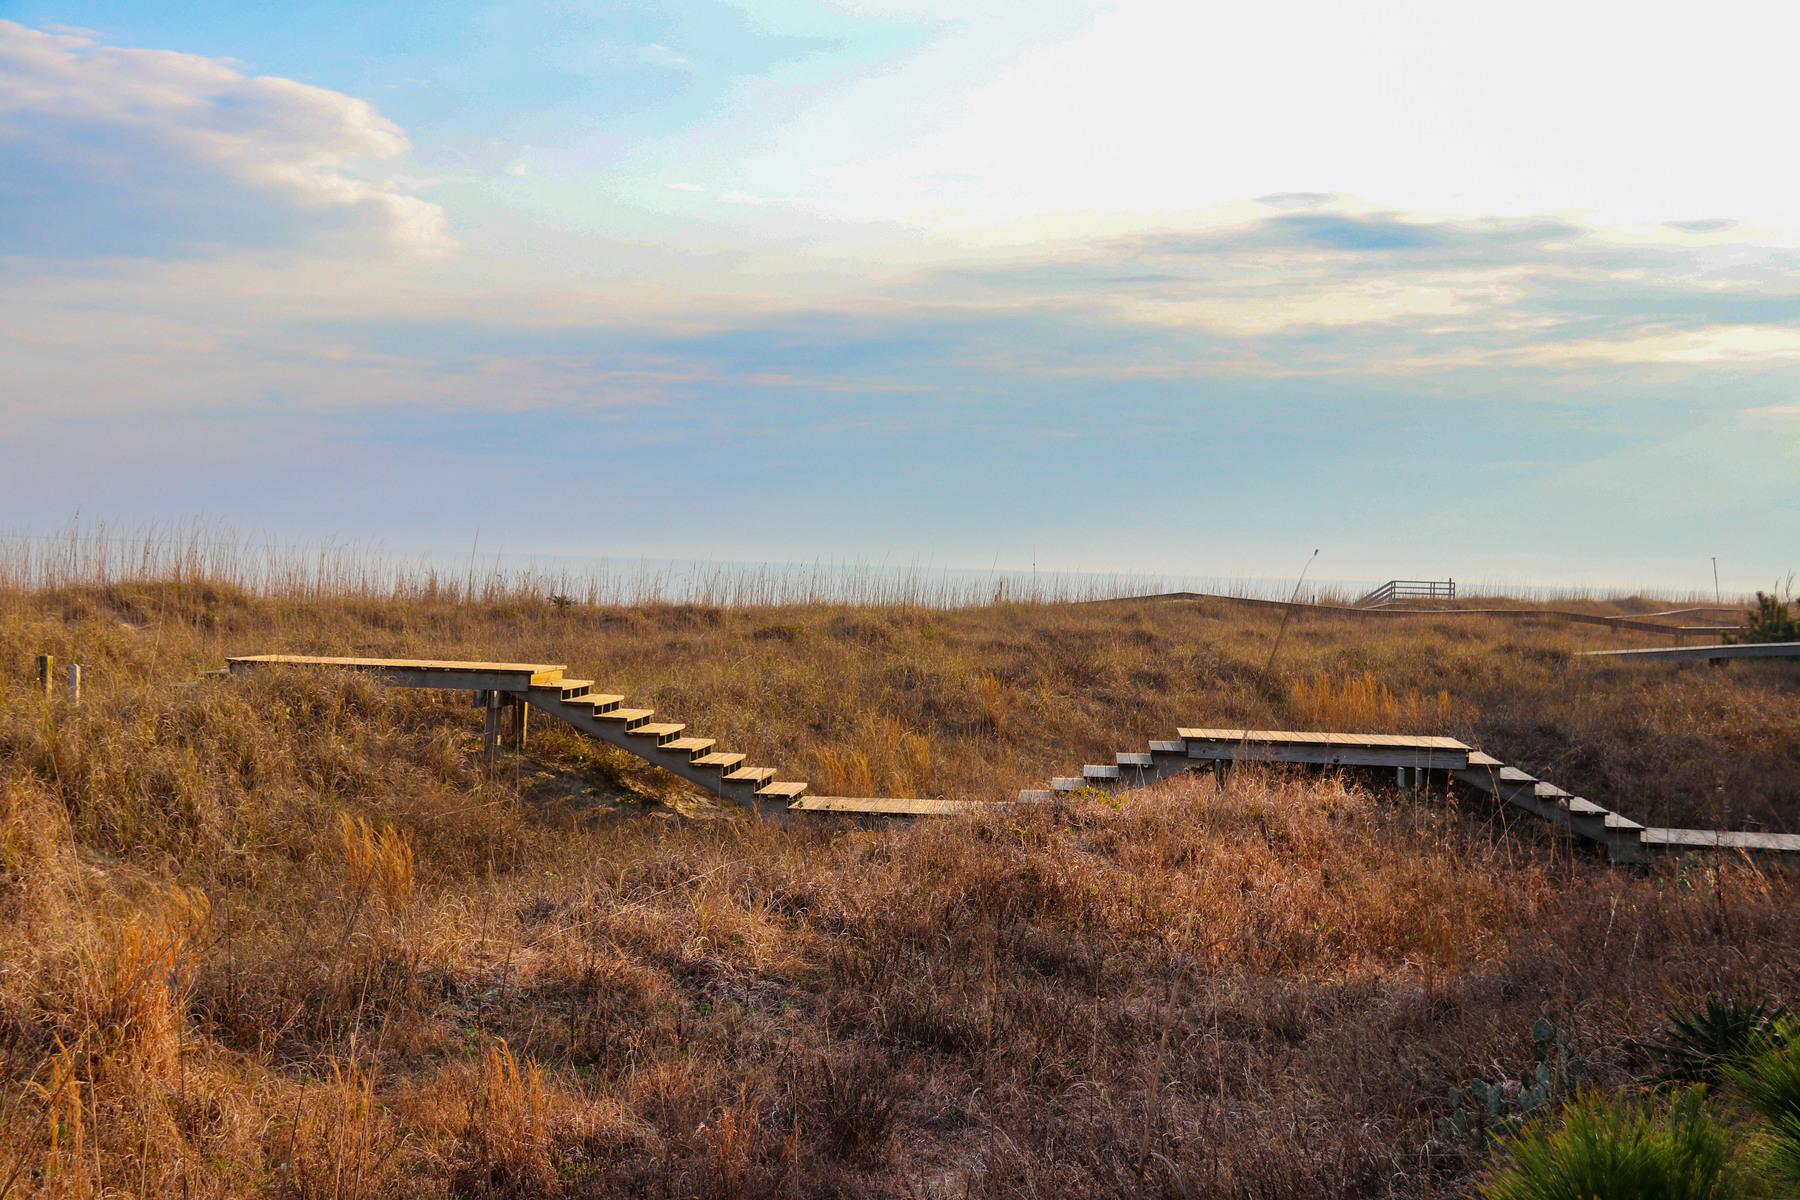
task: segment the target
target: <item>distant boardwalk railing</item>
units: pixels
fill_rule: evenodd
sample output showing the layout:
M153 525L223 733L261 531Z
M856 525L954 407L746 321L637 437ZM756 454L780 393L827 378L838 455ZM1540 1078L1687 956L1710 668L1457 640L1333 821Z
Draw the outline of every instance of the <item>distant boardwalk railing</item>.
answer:
M1404 599L1454 599L1456 595L1454 579L1442 581L1392 580L1367 593L1357 600L1357 606L1369 606Z

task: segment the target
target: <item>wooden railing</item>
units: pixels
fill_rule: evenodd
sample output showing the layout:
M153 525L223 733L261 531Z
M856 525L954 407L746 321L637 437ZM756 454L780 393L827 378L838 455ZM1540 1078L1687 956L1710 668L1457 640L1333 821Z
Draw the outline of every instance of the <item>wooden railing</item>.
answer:
M1364 595L1356 602L1359 607L1381 604L1403 599L1454 599L1456 595L1454 579L1443 581L1392 580Z

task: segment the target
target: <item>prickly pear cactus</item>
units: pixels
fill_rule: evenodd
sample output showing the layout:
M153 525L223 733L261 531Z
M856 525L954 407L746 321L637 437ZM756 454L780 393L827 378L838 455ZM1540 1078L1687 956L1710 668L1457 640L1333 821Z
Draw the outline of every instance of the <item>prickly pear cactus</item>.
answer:
M1503 1078L1493 1082L1473 1077L1460 1088L1453 1086L1448 1089L1449 1114L1438 1122L1439 1136L1445 1140L1477 1141L1516 1129L1538 1110L1575 1087L1585 1069L1580 1059L1570 1055L1562 1035L1547 1021L1539 1019L1532 1028L1535 1063L1522 1071L1516 1079Z

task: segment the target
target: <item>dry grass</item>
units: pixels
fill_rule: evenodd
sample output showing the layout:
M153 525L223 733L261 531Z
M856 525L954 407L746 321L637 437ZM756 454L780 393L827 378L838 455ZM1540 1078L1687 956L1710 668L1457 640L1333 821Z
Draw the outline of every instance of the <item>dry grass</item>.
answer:
M568 731L539 727L530 756L490 783L474 768L479 719L464 696L390 690L353 676L293 672L175 688L228 653L279 651L558 660L764 762L810 772L818 791L998 798L1182 725L1351 723L1451 732L1635 816L1796 828L1797 672L1786 663L1703 670L1589 665L1574 650L1632 643L1597 627L1429 617L1388 623L1298 620L1259 690L1278 616L1219 603L746 610L272 596L195 581L0 593L0 1196L901 1195L1431 1196L1459 1193L1477 1164L1429 1135L1447 1083L1522 1065L1538 1016L1567 1031L1602 1083L1641 1069L1637 1043L1669 1002L1723 989L1797 999L1796 882L1745 863L1667 863L1646 874L1610 869L1474 802L1394 797L1365 779L1239 772L1227 786L1176 780L1117 804L1081 799L881 833L781 832L743 821ZM87 667L85 705L46 704L33 687L32 654Z
M1442 730L1456 724L1456 711L1448 690L1440 689L1433 698L1422 698L1416 685L1398 697L1369 670L1337 681L1324 672L1311 679L1297 679L1292 688L1291 710L1296 720L1309 729L1340 730L1400 730L1408 732Z

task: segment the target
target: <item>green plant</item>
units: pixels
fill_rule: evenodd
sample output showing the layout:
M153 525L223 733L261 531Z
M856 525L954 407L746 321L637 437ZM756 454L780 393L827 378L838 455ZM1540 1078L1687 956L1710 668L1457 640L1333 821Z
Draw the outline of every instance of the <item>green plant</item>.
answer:
M1737 635L1724 635L1725 644L1744 644L1800 641L1800 623L1789 610L1789 604L1777 596L1759 591L1757 595L1757 609L1744 622Z
M1659 1082L1717 1083L1723 1068L1744 1063L1772 1047L1786 1043L1788 1037L1786 1008L1778 1006L1772 1009L1766 1000L1751 1007L1734 997L1724 999L1709 995L1700 1010L1673 1009L1670 1014L1671 1025L1661 1038L1648 1042L1648 1048L1663 1064L1655 1079Z
M1729 1136L1704 1107L1704 1089L1696 1086L1677 1093L1666 1106L1593 1092L1578 1094L1564 1106L1558 1124L1528 1127L1502 1143L1481 1184L1479 1193L1488 1200L1706 1200L1741 1195L1739 1180L1731 1164L1733 1149Z
M1800 1183L1800 1043L1789 1042L1769 1049L1748 1063L1725 1066L1724 1074L1768 1123L1767 1138L1770 1166L1792 1182Z
M574 597L560 593L550 596L550 602L559 613L566 613L575 603Z
M1563 1037L1548 1021L1540 1019L1533 1027L1535 1064L1521 1072L1517 1080L1504 1079L1493 1082L1473 1077L1462 1086L1449 1088L1451 1115L1439 1121L1439 1132L1447 1139L1477 1139L1484 1134L1491 1136L1518 1125L1554 1098L1573 1088L1585 1069L1581 1061L1568 1053Z

